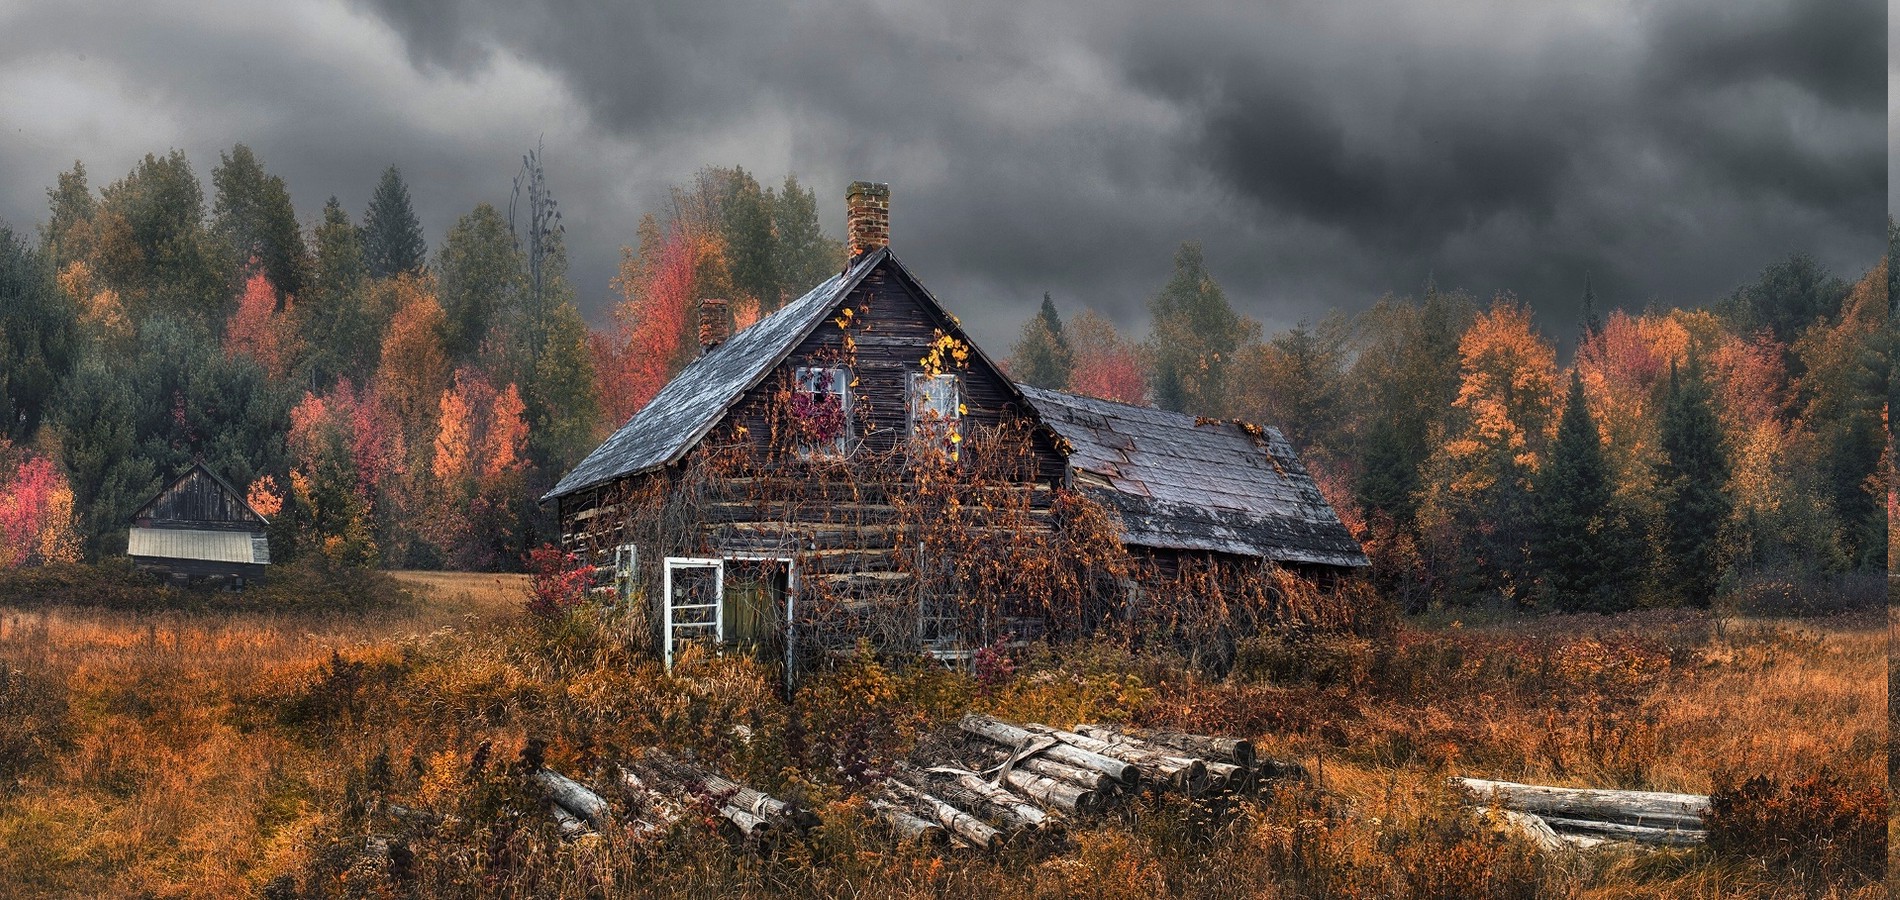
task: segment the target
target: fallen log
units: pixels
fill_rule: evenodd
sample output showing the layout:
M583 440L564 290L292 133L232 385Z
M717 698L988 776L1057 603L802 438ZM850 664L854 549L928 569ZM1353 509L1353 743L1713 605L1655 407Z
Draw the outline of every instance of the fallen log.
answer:
M542 793L546 798L595 829L604 828L610 816L609 806L605 800L589 788L550 769L540 768L528 773L528 778Z
M1482 800L1496 795L1501 805L1510 809L1569 819L1592 820L1665 829L1700 830L1704 828L1703 815L1710 809L1707 796L1659 792L1563 788L1470 778L1454 777L1450 782Z
M882 798L873 798L867 803L889 827L900 842L908 842L931 847L942 847L948 843L948 834L942 826L919 817L907 807Z
M638 821L656 831L662 831L674 825L684 817L684 811L678 803L647 783L631 770L624 766L617 766L617 771L624 788L633 801L639 805L642 815Z
M1100 772L1129 787L1138 786L1141 777L1138 769L1129 763L1057 741L1042 749L1041 753L1052 760L1069 765ZM959 727L964 731L982 737L1015 751L1020 752L1035 743L1037 735L1023 729L986 716L971 714L963 717Z
M1002 847L1003 839L1001 832L974 816L933 795L899 780L892 779L884 782L881 786L895 798L905 803L928 820L934 820L951 833L981 849L994 850Z
M1206 785L1206 766L1200 759L1149 752L1127 744L1105 741L1077 733L1041 725L1027 725L1028 731L1053 737L1073 747L1136 766L1143 778L1155 783L1169 785L1186 792L1193 792Z
M1145 740L1101 726L1081 725L1075 729L1077 733L1118 746L1126 746L1149 754L1165 756L1180 756L1191 751L1151 743ZM1200 757L1206 773L1206 790L1241 789L1251 773L1246 767L1230 762Z
M1099 792L1106 795L1120 787L1120 783L1102 772L1078 768L1038 757L1030 757L1016 761L1013 769L1024 770L1049 778L1073 784L1082 789ZM992 761L1000 764L1010 759L1012 755L1010 751L1002 747L991 744L986 746L985 753Z
M1662 846L1686 846L1704 843L1707 838L1707 830L1653 827L1592 820L1542 816L1543 820L1558 833L1575 833L1596 837Z

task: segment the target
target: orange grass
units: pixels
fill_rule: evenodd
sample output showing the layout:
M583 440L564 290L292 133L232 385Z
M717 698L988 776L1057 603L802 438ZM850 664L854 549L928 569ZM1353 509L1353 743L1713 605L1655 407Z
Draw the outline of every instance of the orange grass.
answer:
M517 612L518 589L491 576L403 575L432 595L400 613L274 615L0 609L0 866L0 895L77 897L314 895L751 896L873 897L1178 895L1284 897L1876 897L1880 883L1683 851L1548 861L1469 816L1442 787L1449 773L1580 785L1706 792L1717 769L1789 780L1824 767L1858 784L1885 783L1887 633L1874 615L1799 621L1742 620L1675 614L1540 619L1480 626L1404 625L1390 642L1335 638L1254 645L1235 674L1218 682L1189 674L1177 661L1097 645L1031 655L1013 678L989 684L920 665L886 666L862 659L813 677L792 709L764 670L740 661L690 663L674 678L625 648L607 619L534 625ZM1304 761L1320 784L1285 793L1212 834L1189 834L1177 809L1140 804L1119 820L1077 827L1073 851L1049 858L931 859L893 852L862 820L848 781L969 708L1040 721L1123 720L1250 734L1267 752ZM810 843L777 860L759 860L689 830L644 847L619 834L565 845L514 794L502 772L531 735L547 740L550 762L584 776L592 759L653 741L693 749L729 772L816 808L825 824ZM369 796L456 815L462 825L406 838L415 857L404 882L361 862L362 835L396 827L361 808ZM486 741L491 762L471 776Z

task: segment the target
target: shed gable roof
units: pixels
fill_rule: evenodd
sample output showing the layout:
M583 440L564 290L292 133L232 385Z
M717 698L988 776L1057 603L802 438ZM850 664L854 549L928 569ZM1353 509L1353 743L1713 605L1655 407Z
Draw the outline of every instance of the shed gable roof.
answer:
M262 526L268 525L268 519L249 504L246 494L236 488L201 461L194 461L192 466L139 508L133 515L133 520L152 519L189 522L221 522ZM215 510L207 505L206 500L217 499Z
M1278 561L1345 566L1366 566L1365 554L1322 495L1292 448L1276 428L1262 428L1256 436L1233 423L1202 420L1188 415L1024 386L1020 387L1044 423L1070 444L1070 466L1077 473L1077 484L1116 508L1124 519L1124 540L1129 544L1259 556Z

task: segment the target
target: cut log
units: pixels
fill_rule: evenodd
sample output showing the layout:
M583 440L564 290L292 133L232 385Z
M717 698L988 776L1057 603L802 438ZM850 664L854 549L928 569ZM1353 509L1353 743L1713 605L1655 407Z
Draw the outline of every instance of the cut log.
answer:
M1057 741L1040 752L1048 758L1068 765L1100 772L1129 787L1139 786L1140 776L1138 769L1129 763ZM959 727L966 732L977 735L1015 751L1019 751L1030 746L1038 736L1026 730L986 716L971 714L963 717Z
M971 810L987 813L1007 831L1013 832L1025 830L1038 831L1055 827L1056 823L1047 813L1017 795L986 780L977 773L953 767L935 767L921 772L907 768L899 770L898 775L912 785L931 792Z
M1039 757L1029 757L1016 762L1013 769L1024 770L1049 778L1070 783L1082 789L1099 792L1105 795L1119 788L1120 783L1107 775L1098 771L1078 768ZM985 751L992 761L1000 764L1011 757L1011 751L993 744L988 744Z
M888 800L873 798L868 804L889 827L900 842L907 842L932 847L942 847L948 843L948 834L942 826L919 817L907 807Z
M1659 846L1688 846L1706 842L1707 830L1664 828L1549 816L1542 816L1543 820L1558 833L1571 833Z
M1179 756L1147 750L1125 742L1104 740L1073 732L1037 725L1030 725L1026 728L1033 732L1052 736L1075 747L1135 765L1145 779L1157 784L1166 784L1187 792L1194 792L1206 786L1206 765L1200 759Z
M1547 852L1556 852L1565 848L1567 844L1544 819L1536 815L1499 808L1498 812L1505 827L1527 838ZM1492 813L1489 807L1479 806L1475 811L1482 818Z
M718 815L726 820L746 839L762 842L775 838L777 830L767 818L731 801L730 794L712 791L702 779L683 777L676 771L655 763L651 754L645 760L628 762L628 766L641 781L656 785L664 792L683 797L702 797L709 801Z
M630 769L621 766L616 768L626 792L639 807L641 823L648 826L654 831L663 831L684 818L684 811L677 802L644 781Z
M1707 796L1659 792L1562 788L1469 778L1453 777L1451 783L1466 790L1480 800L1487 800L1495 795L1503 807L1545 816L1591 820L1675 830L1701 830L1704 826L1702 816L1710 809Z
M973 845L984 850L995 850L1002 846L1003 838L1000 832L975 816L952 805L938 797L895 779L883 783L882 787L896 799L908 805L926 819L936 821L947 830Z
M1076 815L1088 815L1100 810L1103 800L1103 795L1095 791L1083 788L1067 781L1049 778L1021 768L1008 771L1003 777L1003 783L1010 789L1030 798L1045 808Z
M1077 726L1076 732L1100 737L1095 732L1103 732L1123 735L1206 759L1228 762L1249 769L1253 768L1255 761L1255 748L1249 740L1194 734L1175 731L1142 729L1126 726L1097 724Z
M801 810L757 790L737 783L706 769L671 756L656 748L648 751L646 758L649 763L666 772L676 781L703 786L706 791L719 796L722 800L761 818L783 820L788 824L801 830L808 830L818 824L815 815L806 810Z
M557 804L566 811L596 829L604 828L609 818L609 807L605 800L589 788L550 769L540 768L529 773L528 778L542 793L547 799Z
M1074 730L1079 734L1118 746L1124 746L1154 756L1183 757L1192 755L1193 751L1153 743L1103 726L1093 725L1080 725ZM1240 765L1220 759L1198 757L1205 769L1207 780L1205 790L1240 789L1250 774L1248 769Z

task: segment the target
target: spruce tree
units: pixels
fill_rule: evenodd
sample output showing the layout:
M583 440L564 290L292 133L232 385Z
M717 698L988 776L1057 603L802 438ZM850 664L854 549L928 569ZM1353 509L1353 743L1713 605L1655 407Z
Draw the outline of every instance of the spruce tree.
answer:
M1602 323L1590 277L1586 275L1580 320L1580 342L1586 341L1602 330Z
M307 261L303 238L285 182L280 176L269 175L249 147L239 142L229 154L221 154L221 163L211 174L216 194L212 215L218 232L236 255L235 262L242 267L254 259L281 295L301 295Z
M1567 400L1549 458L1536 480L1537 536L1534 552L1544 594L1564 610L1610 612L1633 606L1631 589L1641 547L1614 492L1610 469L1603 453L1599 429L1586 404L1581 377L1573 370Z
M1072 353L1063 334L1061 320L1049 293L1045 293L1040 311L1024 323L1018 341L1012 346L1011 374L1017 381L1035 386L1059 390L1067 387L1073 364Z
M426 264L427 246L420 223L412 209L410 194L397 166L391 165L383 173L366 211L363 233L364 256L370 277L385 278L404 272L420 272Z
M815 192L801 186L795 177L787 175L772 208L774 227L777 238L775 259L778 271L778 280L786 295L793 298L800 296L840 270L844 263L844 247L842 242L823 233L818 220ZM760 298L763 313L775 307L778 299L772 298L773 306L766 306L767 298Z
M1719 549L1720 530L1731 512L1732 502L1726 492L1730 471L1722 440L1722 434L1699 360L1692 353L1686 372L1672 364L1660 425L1660 445L1663 456L1657 467L1657 482L1664 495L1661 568L1665 577L1664 590L1688 605L1707 608L1714 599L1722 565Z
M1212 416L1225 415L1229 404L1229 374L1235 354L1245 342L1258 338L1259 325L1236 314L1209 272L1199 243L1185 242L1175 254L1173 277L1149 303L1155 326L1147 348L1154 362L1152 378L1155 401L1160 408Z
M325 204L323 216L313 231L315 254L306 294L296 309L303 320L305 332L311 339L310 382L313 388L326 388L340 376L369 371L377 361L383 317L369 309L366 293L367 268L363 256L361 233L333 195Z

